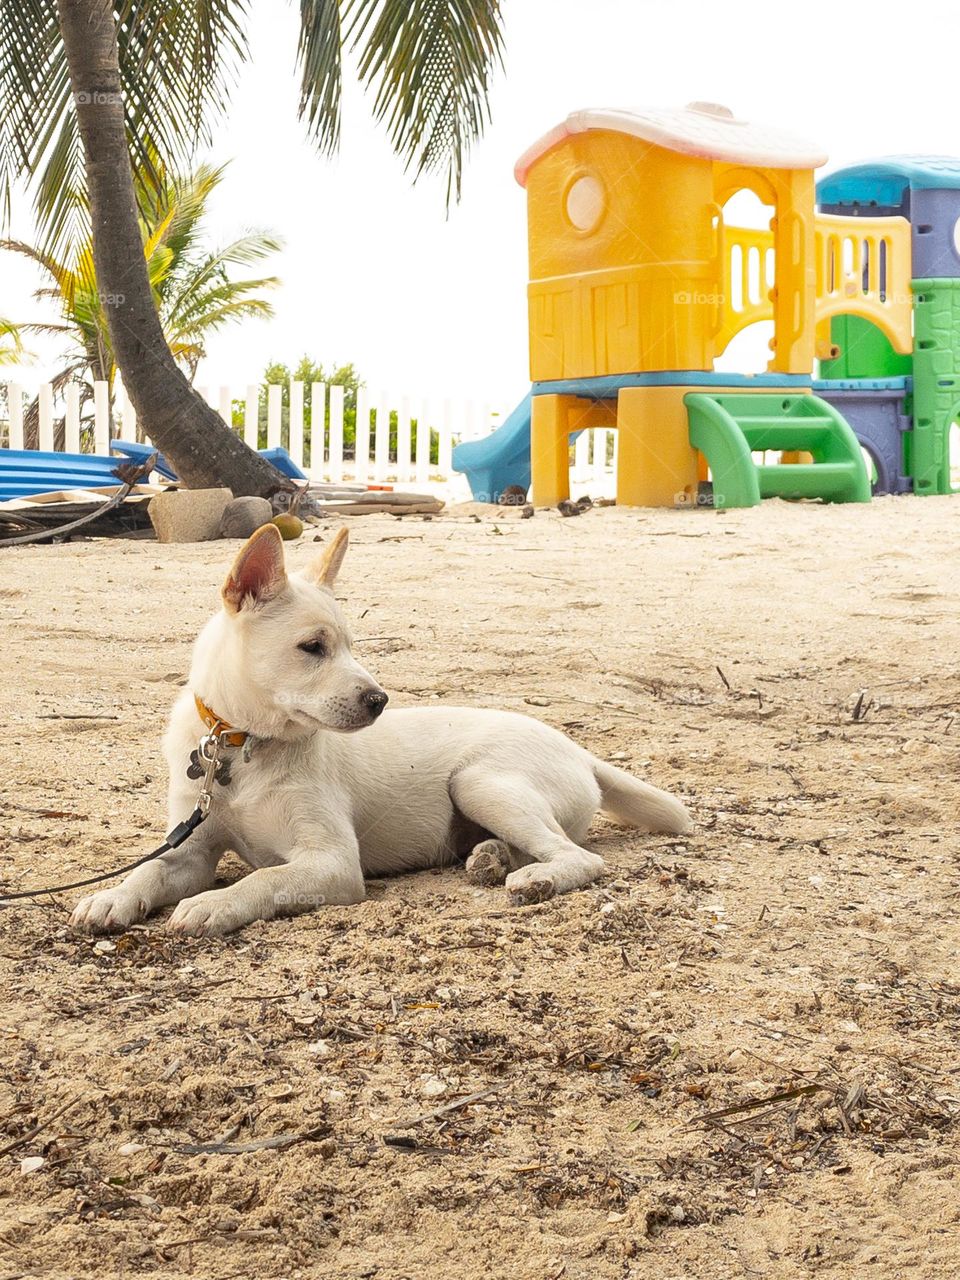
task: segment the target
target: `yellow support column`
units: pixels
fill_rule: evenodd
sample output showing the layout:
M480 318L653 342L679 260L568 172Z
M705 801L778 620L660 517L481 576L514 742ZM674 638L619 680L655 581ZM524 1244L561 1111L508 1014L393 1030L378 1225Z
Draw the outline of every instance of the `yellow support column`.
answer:
M689 443L687 411L682 399L691 387L652 386L624 388L619 391L617 416L619 455L617 482L617 502L621 505L644 507L669 507L695 503L698 483L698 453Z
M813 366L816 335L815 311L816 291L814 180L812 170L765 170L765 175L775 184L777 205L773 224L776 273L774 296L775 347L769 366L771 371L795 374L809 374Z
M531 473L533 502L540 506L553 506L569 497L569 411L577 402L575 397L552 394L534 396L532 402L531 427Z

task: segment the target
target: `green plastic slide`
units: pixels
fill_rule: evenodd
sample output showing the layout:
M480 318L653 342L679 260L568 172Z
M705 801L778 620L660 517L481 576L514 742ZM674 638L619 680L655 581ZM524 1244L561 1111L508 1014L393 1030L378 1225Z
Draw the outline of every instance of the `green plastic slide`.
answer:
M868 502L871 496L870 482L860 446L852 429L835 408L812 394L766 393L723 394L691 393L683 397L688 413L690 443L704 454L712 474L714 507L729 508L756 506L764 497L817 498L832 502ZM810 463L758 465L751 455L760 451L805 452L813 456Z

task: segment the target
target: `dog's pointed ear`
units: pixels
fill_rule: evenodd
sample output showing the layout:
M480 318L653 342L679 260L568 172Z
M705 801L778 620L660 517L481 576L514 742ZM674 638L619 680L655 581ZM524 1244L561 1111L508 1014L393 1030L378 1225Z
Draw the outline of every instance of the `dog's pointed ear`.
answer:
M306 577L317 586L321 588L331 589L339 572L347 549L349 534L346 526L341 526L331 541L320 554L310 561L303 572Z
M255 531L240 550L222 587L221 594L225 608L230 612L237 612L244 606L252 607L275 598L285 587L287 580L284 564L283 542L279 529L270 522Z

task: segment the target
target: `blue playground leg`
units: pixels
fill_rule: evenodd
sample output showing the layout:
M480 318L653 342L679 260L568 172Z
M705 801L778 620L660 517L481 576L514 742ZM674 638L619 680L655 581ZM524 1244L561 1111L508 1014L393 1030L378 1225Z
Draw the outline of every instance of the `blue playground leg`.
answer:
M528 393L497 430L485 439L461 443L454 448L452 460L454 469L466 475L475 501L496 502L500 494L509 486L516 485L528 490L531 481L530 434L532 395Z

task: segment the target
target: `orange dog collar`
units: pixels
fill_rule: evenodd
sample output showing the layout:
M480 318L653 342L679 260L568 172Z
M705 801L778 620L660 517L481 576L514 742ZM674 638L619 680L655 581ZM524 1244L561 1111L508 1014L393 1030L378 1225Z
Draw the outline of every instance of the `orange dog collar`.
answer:
M244 745L249 735L245 731L235 730L231 724L215 714L203 701L199 696L195 694L195 703L198 714L211 735L220 739L227 746L240 747Z

